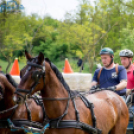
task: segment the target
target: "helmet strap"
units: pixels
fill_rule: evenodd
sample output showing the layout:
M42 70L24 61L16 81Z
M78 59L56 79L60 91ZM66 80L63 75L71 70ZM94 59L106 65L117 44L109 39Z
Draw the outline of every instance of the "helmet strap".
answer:
M131 61L129 61L129 63L127 67L125 68L128 69L130 67L131 63Z
M106 67L109 67L113 62L113 56L109 56L111 57L111 60L108 66Z

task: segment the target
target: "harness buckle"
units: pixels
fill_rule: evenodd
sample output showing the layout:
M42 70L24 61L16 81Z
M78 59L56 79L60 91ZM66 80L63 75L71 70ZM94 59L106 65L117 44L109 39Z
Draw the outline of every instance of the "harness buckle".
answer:
M25 100L29 99L31 95L30 94L26 94L25 96Z

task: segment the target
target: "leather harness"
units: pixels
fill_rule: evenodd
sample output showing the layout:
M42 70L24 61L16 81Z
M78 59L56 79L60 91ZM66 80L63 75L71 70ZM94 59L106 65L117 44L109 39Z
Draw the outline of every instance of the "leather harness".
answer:
M75 128L83 130L88 133L93 134L102 134L102 131L96 127L96 118L94 112L94 107L93 103L89 102L89 101L84 95L80 94L79 95L79 96L86 106L91 112L91 114L93 126L91 126L83 122L80 122L79 112L76 107L75 98L76 97L72 97L70 92L72 91L68 91L68 96L69 94L68 100L64 113L59 117L55 119L49 119L46 114L45 117L47 118L44 121L43 126L45 129L48 128ZM38 84L41 77L44 76L43 78L45 79L45 70L43 66L41 65L37 65L39 64L29 62L29 64L28 62L29 67L27 71L29 71L32 65L33 66L37 68L42 69L42 73L39 74L38 80L36 80L34 85L33 86L30 91L28 91L24 89L17 89L15 93L19 95L25 99L23 100L26 100L28 95L28 98L31 94L31 93ZM69 104L70 100L72 100L74 107L76 116L76 120L62 120L64 116L68 113ZM23 92L27 93L26 96L24 96L19 92ZM19 126L22 127L24 125L20 120ZM53 101L58 99L56 99L52 98ZM12 124L16 122L12 121ZM43 98L41 99L45 99L47 98ZM0 123L1 125L1 120ZM36 124L35 126L37 127ZM28 120L27 122L29 122Z

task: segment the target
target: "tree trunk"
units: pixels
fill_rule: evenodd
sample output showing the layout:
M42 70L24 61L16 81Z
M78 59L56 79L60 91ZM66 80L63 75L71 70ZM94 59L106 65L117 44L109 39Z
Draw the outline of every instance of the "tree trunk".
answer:
M6 75L8 72L9 68L11 64L11 61L7 60L8 62L8 64L6 68Z

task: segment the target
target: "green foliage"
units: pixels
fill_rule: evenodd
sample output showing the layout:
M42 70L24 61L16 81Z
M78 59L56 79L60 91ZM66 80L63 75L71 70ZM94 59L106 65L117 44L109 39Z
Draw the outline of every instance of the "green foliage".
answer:
M129 0L125 1L119 0L96 0L93 7L88 0L79 0L79 5L76 10L72 13L66 13L64 21L59 21L47 16L42 19L36 14L30 15L32 16L27 16L16 9L16 11L6 12L6 10L0 14L0 57L5 60L8 60L9 66L14 59L14 57L18 57L21 62L25 63L23 50L27 49L33 56L38 54L39 52L43 52L44 56L49 58L53 61L58 62L66 57L76 59L79 57L83 58L84 61L87 61L85 69L90 72L94 71L96 63L100 63L101 61L99 54L100 50L104 47L110 47L114 50L115 54L114 58L116 62L120 63L119 55L119 51L126 48L131 49L133 52L134 50L133 44L134 40L134 1ZM72 66L78 71L80 70L76 66L76 62L73 61ZM7 2L2 0L0 5ZM17 0L18 5L22 3L18 0Z
M38 54L39 52L43 52L45 57L47 57L51 59L52 61L59 60L66 58L68 53L68 45L66 44L60 44L54 43L50 40L47 40L45 43L41 41L39 46L35 46L33 50L33 52Z
M118 39L118 41L121 46L121 48L120 49L116 51L115 56L116 57L115 60L117 63L120 63L119 54L120 51L124 49L129 49L133 51L134 53L134 46L133 48L134 44L134 29L132 29L132 25L131 27L130 23L128 23L126 28L124 28L120 31L122 35L122 37Z

